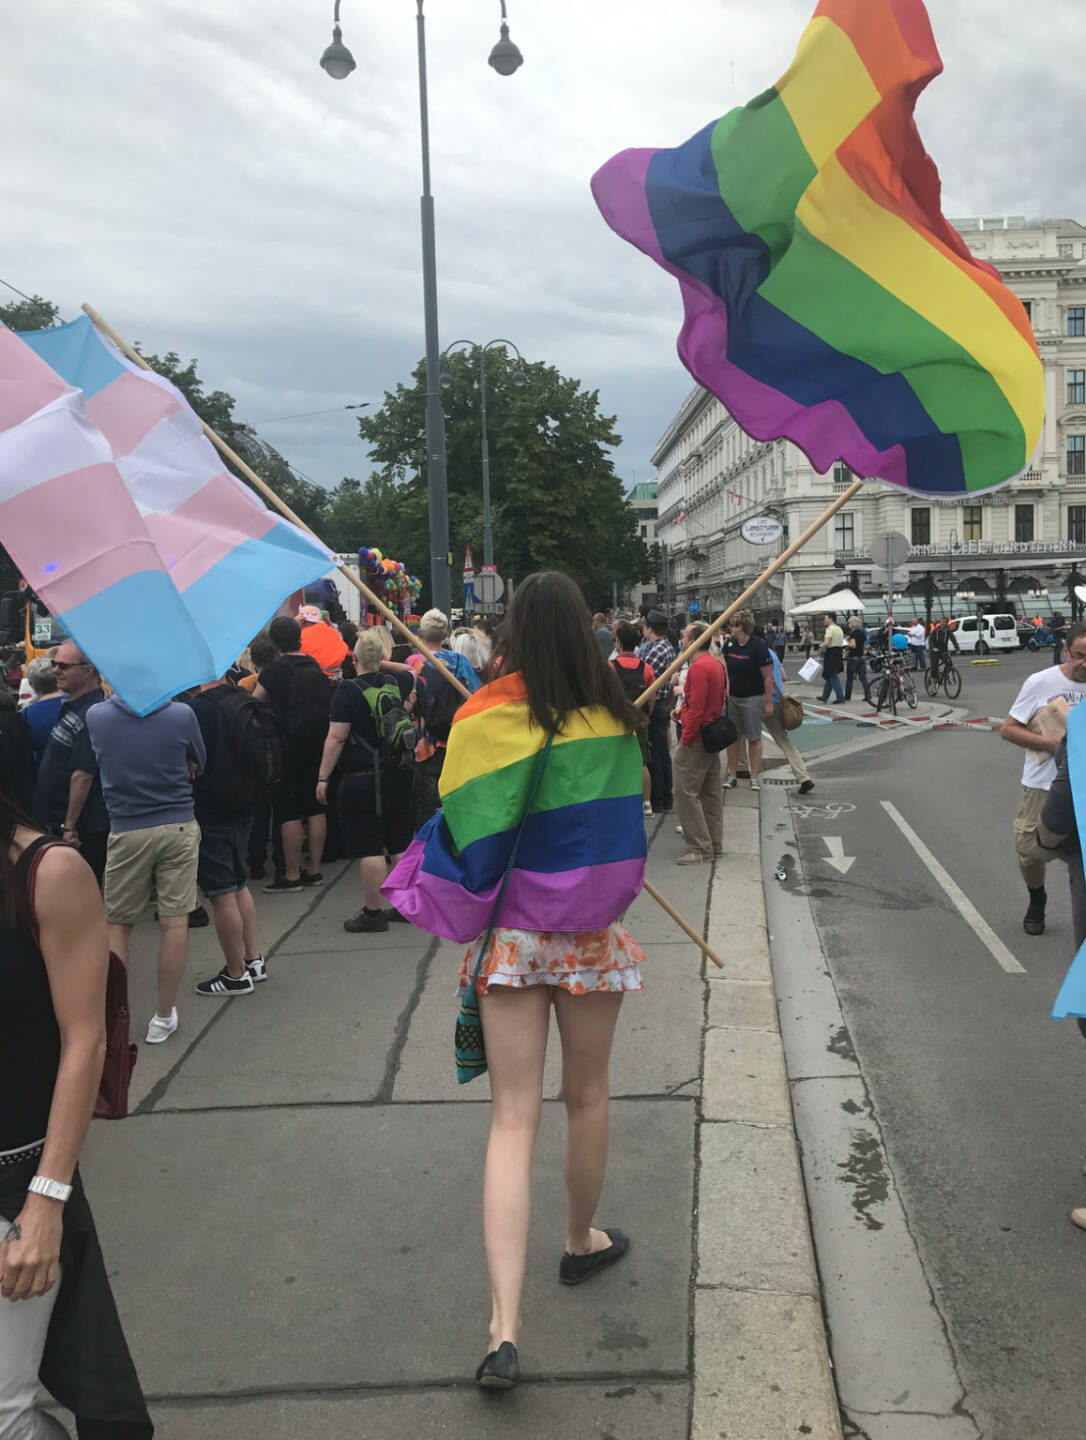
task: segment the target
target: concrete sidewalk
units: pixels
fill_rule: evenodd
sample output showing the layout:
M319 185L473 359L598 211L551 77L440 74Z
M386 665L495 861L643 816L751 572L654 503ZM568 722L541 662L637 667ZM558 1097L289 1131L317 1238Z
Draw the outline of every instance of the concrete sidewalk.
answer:
M141 1046L131 1118L93 1125L83 1167L123 1319L162 1440L400 1437L595 1436L621 1440L776 1440L792 1434L840 1440L770 971L760 866L757 797L745 789L726 793L726 854L716 866L675 867L683 846L671 815L652 822L649 876L718 949L728 968L717 973L647 896L626 917L648 954L645 992L627 998L615 1047L612 1151L600 1222L622 1224L634 1242L629 1259L581 1289L557 1284L563 1213L558 1048L553 1041L535 1178L535 1223L529 1254L521 1353L526 1382L505 1396L477 1392L470 1379L485 1348L488 1297L479 1205L488 1115L486 1079L458 1088L451 1054L459 952L406 925L377 936L347 936L340 923L359 904L355 867L330 867L321 892L258 898L271 979L250 997L214 1002L191 994L191 983L216 969L213 932L196 932L177 1036L159 1048ZM154 927L141 925L133 942L134 1037L141 1039L150 1006Z

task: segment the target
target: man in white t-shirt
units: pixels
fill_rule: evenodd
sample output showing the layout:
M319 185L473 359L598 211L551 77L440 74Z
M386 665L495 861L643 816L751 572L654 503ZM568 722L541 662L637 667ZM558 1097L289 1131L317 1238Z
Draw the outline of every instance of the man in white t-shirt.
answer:
M1063 737L1059 734L1040 734L1028 727L1044 708L1060 698L1073 707L1086 697L1086 624L1078 623L1069 629L1065 663L1036 672L1025 682L1000 730L1001 737L1027 750L1023 766L1021 802L1014 823L1015 846L1023 878L1029 892L1029 904L1023 922L1024 932L1035 937L1044 933L1046 899L1044 864L1058 856L1038 845L1037 826L1046 797L1056 775L1055 755Z
M924 624L917 618L908 629L907 633L910 651L914 660L913 669L927 670L926 632Z

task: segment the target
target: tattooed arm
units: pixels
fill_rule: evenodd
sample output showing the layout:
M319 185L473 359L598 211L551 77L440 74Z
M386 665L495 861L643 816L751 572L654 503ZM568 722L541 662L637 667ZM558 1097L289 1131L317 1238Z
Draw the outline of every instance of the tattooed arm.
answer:
M105 989L108 955L104 908L92 872L76 851L54 847L41 857L35 880L35 907L41 946L61 1038L61 1053L39 1173L66 1184L71 1181L92 1115L105 1053ZM7 1301L44 1295L56 1283L64 1205L46 1197L30 1193L20 1214L0 1239L0 1292Z

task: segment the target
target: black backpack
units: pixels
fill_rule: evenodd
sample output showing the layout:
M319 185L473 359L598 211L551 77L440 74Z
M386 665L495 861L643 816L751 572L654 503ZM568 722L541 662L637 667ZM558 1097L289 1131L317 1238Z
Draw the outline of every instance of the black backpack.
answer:
M447 743L454 717L465 698L430 662L424 662L424 686L421 692L421 712L428 738L436 742Z
M241 816L252 813L282 781L284 773L284 733L278 718L272 709L243 690L231 688L220 700L217 707L217 739L208 779L217 807L226 813Z
M282 719L283 729L287 738L294 740L323 742L328 730L332 684L315 660L308 656L282 656L279 663L285 664L291 672L290 686Z
M348 682L362 698L373 717L378 737L378 745L376 749L363 737L357 728L352 728L351 742L362 747L373 756L377 773L405 769L413 762L418 733L411 716L407 713L398 685L391 679L382 684L365 686L358 679Z
M611 663L618 676L626 697L632 706L647 687L645 683L645 664L644 660L639 660L637 666L632 668L620 665L616 658Z

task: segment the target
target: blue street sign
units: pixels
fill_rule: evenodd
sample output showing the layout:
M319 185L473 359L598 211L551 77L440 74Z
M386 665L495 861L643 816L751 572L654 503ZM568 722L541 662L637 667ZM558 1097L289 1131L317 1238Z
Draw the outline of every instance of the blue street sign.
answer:
M701 605L699 600L691 600L688 604L688 613L692 615L698 615L701 611Z

